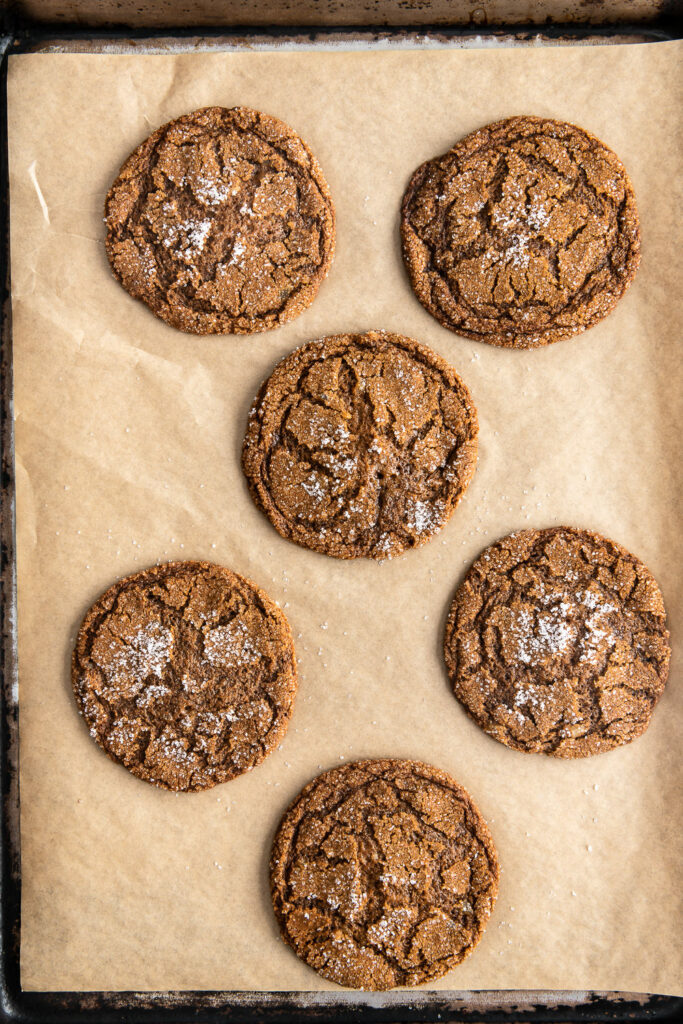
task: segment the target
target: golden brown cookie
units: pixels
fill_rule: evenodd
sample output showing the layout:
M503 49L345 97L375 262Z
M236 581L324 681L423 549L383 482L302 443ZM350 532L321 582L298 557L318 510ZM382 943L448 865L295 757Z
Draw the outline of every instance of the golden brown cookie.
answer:
M72 661L72 683L77 702L94 739L110 756L138 777L163 789L190 791L201 790L229 780L257 766L286 733L296 691L296 669L292 637L284 614L257 586L226 568L205 562L180 562L163 564L118 581L103 594L86 615L78 635Z
M416 297L441 324L463 336L501 346L525 348L545 345L584 331L609 315L635 276L640 260L639 222L632 185L619 158L594 136L573 124L524 115L500 121L467 135L443 156L427 161L414 173L403 199L401 228L404 258Z
M303 346L284 358L261 388L250 413L243 451L243 466L253 498L282 536L308 548L341 558L368 557L384 559L427 541L446 523L471 480L476 464L478 423L470 393L452 368L433 351L408 338L373 330L365 334L335 335Z
M200 334L232 333L247 334L266 330L292 320L310 305L330 267L335 243L335 214L328 186L313 153L292 129L273 117L245 108L208 107L183 116L160 127L127 158L109 192L105 204L106 248L114 274L131 295L144 301L156 315L182 331Z
M271 894L283 939L302 960L327 979L348 987L377 991L435 980L460 963L478 944L498 893L499 866L489 829L466 791L442 770L412 760L384 759L355 762L324 773L307 785L285 813L274 840L271 861Z
M445 659L456 696L476 723L494 738L514 749L570 758L588 756L629 742L644 733L667 680L670 652L662 594L646 566L619 545L595 533L568 527L516 532L486 549L474 563L455 595L445 631Z

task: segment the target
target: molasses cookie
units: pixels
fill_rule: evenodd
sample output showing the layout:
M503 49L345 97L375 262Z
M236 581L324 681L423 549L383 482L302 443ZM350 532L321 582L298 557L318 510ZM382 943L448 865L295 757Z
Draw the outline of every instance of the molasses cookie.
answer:
M467 136L444 155L426 162L414 173L403 199L401 228L404 258L414 291L423 305L440 323L463 336L501 346L525 348L545 345L584 331L609 315L635 276L640 258L639 222L632 185L622 163L612 151L587 131L568 123L524 115L496 122Z
M156 315L178 329L199 334L260 332L290 321L310 305L328 271L334 253L335 215L328 187L317 160L297 134L282 121L246 108L208 107L183 116L157 129L125 162L105 199L106 251L115 275L130 295L145 302Z
M408 338L373 330L364 334L336 335L303 346L284 358L261 388L250 413L243 451L243 466L253 498L282 536L308 548L340 558L369 557L384 559L427 541L445 524L471 480L476 464L478 424L470 393L452 368L433 351Z
M72 661L72 681L76 700L94 739L112 758L140 778L164 789L190 791L206 789L235 777L255 767L283 737L287 727L296 690L296 671L293 644L287 620L277 606L255 585L224 567L202 562L167 563L122 579L107 590L87 613L78 635Z
M498 859L489 830L467 792L442 770L411 760L384 759L355 762L324 773L307 785L286 812L275 837L271 860L271 890L274 909L284 940L305 963L329 980L348 987L373 990L416 985L439 978L469 955L480 939L498 893Z
M667 680L670 652L662 594L646 566L622 547L593 532L563 527L514 533L486 549L474 563L457 592L448 617L445 636L445 659L456 696L476 723L491 736L514 749L571 758L599 753L629 742L644 733Z

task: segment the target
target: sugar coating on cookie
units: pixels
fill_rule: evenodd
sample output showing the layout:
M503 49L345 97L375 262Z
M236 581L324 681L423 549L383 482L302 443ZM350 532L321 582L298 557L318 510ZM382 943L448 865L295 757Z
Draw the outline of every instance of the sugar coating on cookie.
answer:
M274 840L270 866L272 901L283 939L303 961L327 979L347 987L374 990L416 985L437 979L461 962L478 944L497 896L499 871L496 851L488 828L466 791L443 770L411 760L384 759L355 762L324 773L307 785L285 813Z
M308 548L341 558L370 557L382 560L427 541L446 523L473 476L476 464L478 423L470 393L453 369L432 350L404 336L373 331L362 334L335 335L303 346L284 358L261 388L250 413L243 449L243 466L253 498L281 535Z
M562 527L514 533L486 549L474 563L455 595L446 626L444 647L447 667L457 697L474 721L491 736L514 749L571 758L596 754L630 742L645 731L668 677L670 649L662 596L654 578L642 562L619 545L591 531Z
M183 116L157 129L124 163L107 196L105 205L106 249L115 276L131 295L145 302L156 315L182 331L201 334L227 333L246 334L267 330L290 321L310 305L331 264L335 242L335 214L328 186L320 167L307 145L284 122L248 108L208 107Z
M72 681L75 698L93 737L109 756L141 779L169 790L202 790L231 779L255 767L283 737L291 714L297 685L293 642L287 621L277 606L255 585L224 567L204 562L179 562L160 565L121 580L108 589L86 614L78 635L72 659Z
M466 136L444 155L426 162L414 173L403 198L401 228L404 258L414 291L427 310L446 327L466 337L501 346L527 348L550 344L588 329L610 313L635 276L640 260L639 222L633 188L623 165L611 150L587 131L568 123L524 115L497 122Z

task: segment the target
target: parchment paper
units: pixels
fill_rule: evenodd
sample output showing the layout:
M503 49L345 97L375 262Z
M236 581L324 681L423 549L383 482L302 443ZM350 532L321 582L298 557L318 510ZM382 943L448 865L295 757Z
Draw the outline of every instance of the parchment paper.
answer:
M445 611L465 568L485 545L514 528L569 523L601 530L644 558L663 587L675 646L680 644L681 559L676 448L682 429L680 410L677 162L676 43L624 47L500 51L235 54L168 56L29 55L10 58L11 225L17 440L22 871L21 982L26 989L332 989L280 942L268 899L267 864L272 833L286 804L318 770L361 756L392 755L424 759L449 771L471 792L491 826L503 867L500 898L481 946L434 988L586 988L681 993L678 852L680 657L647 735L627 747L575 763L513 752L480 733L450 694L440 653ZM477 126L522 112L579 122L615 149L632 175L642 216L643 262L635 283L611 317L577 339L532 352L505 351L459 338L438 325L411 295L400 259L397 228L400 197L412 169ZM372 327L410 334L451 360L473 392L481 423L479 468L467 496L442 534L422 549L388 563L338 562L281 540L250 501L238 462L248 404L279 356L315 336ZM284 329L248 338L188 336L171 329L126 295L110 274L103 247L102 199L122 160L156 125L207 104L254 106L286 120L310 143L328 177L338 214L338 255L313 307ZM251 774L209 792L179 796L153 789L110 762L90 738L71 697L68 665L73 637L86 608L114 579L163 559L211 558L249 576L282 603L296 637L301 689L283 746Z

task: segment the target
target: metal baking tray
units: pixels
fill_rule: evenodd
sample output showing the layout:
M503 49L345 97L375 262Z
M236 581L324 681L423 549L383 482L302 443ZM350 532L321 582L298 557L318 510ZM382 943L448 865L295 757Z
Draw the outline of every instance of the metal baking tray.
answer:
M579 991L479 991L359 993L339 990L333 993L196 991L131 992L23 992L20 987L21 871L19 820L18 697L16 645L16 567L14 539L14 457L6 91L7 55L21 52L162 53L303 47L388 48L428 48L514 45L643 43L676 38L675 2L599 0L570 4L522 4L532 24L512 25L512 3L483 3L478 7L453 0L451 24L446 23L443 1L384 4L396 14L392 27L383 27L389 16L377 19L377 4L345 2L330 6L326 24L315 4L292 0L285 6L271 4L276 24L264 27L262 18L237 30L213 24L204 4L176 5L174 28L162 24L151 8L174 6L168 3L135 10L135 3L100 4L100 16L83 25L82 16L97 14L97 3L84 0L62 4L32 0L17 4L5 1L4 35L0 37L0 248L2 320L0 359L1 514L0 521L0 663L2 698L0 737L2 800L0 860L0 1020L17 1024L86 1024L164 1024L168 1022L340 1022L516 1022L675 1022L683 1020L683 998L646 993ZM30 22L11 15L16 6L34 16L41 5L55 20L51 23ZM539 7L569 17L565 23L540 25ZM486 25L486 7L506 13L508 25ZM366 23L358 27L337 13L365 9ZM121 21L124 15L132 20L125 28L99 28L103 23ZM234 13L251 5L233 1L222 5ZM639 19L628 25L621 20L628 9ZM410 27L404 27L406 7L413 15ZM196 16L189 28L187 15L194 7ZM313 15L294 20L304 9ZM263 12L263 2L256 2L253 10Z

